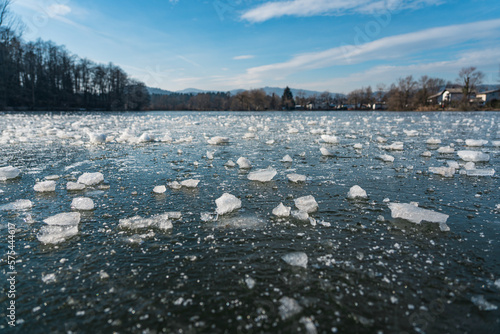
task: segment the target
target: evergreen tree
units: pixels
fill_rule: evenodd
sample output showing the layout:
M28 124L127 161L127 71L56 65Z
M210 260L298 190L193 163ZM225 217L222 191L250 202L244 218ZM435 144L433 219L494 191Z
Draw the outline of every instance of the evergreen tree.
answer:
M282 98L282 108L288 110L293 110L295 106L295 103L291 89L287 86L284 91Z

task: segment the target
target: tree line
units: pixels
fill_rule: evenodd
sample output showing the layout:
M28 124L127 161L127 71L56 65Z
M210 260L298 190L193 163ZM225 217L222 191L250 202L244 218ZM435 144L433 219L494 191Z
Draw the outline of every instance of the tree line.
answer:
M38 40L34 42L25 42L10 18L8 10L9 0L0 1L0 109L8 107L19 109L42 110L47 109L76 110L80 109L97 110L142 110L149 106L150 97L144 84L128 77L126 73L119 67L111 63L107 65L97 64L85 58L80 58L66 50L64 46L57 45L50 41Z

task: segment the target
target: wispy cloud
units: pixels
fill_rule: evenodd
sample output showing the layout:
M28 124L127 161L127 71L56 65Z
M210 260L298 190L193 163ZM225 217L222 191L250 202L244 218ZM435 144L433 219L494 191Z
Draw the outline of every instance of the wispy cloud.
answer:
M371 14L378 11L387 10L393 11L398 10L418 8L424 6L441 4L444 0L291 0L287 1L275 1L266 3L242 13L241 19L254 23L266 21L275 18L279 18L285 16L296 16L303 17L319 15L341 15L354 13Z
M423 30L415 32L387 37L359 45L351 44L333 48L324 51L297 55L285 62L265 65L248 69L245 76L247 80L258 80L278 75L284 76L301 71L328 67L336 65L346 65L357 64L368 61L390 59L400 59L406 55L434 49L438 49L472 40L498 39L500 26L500 19L464 24L441 27Z
M233 60L245 60L255 58L255 56L253 55L240 55L242 56L237 56L233 57Z
M432 73L438 74L443 74L447 73L451 76L457 75L461 68L472 65L480 68L497 68L498 64L498 55L500 52L499 46L482 50L463 52L453 59L426 63L399 66L389 65L383 65L375 66L365 71L359 72L343 77L336 77L326 81L317 81L303 84L302 87L306 89L320 89L328 86L331 91L347 93L351 90L369 85L375 85L381 81L390 82L395 82L398 78L406 76L410 74L417 78L422 75L428 75Z
M62 4L53 4L46 8L46 10L47 14L51 17L60 16L64 16L70 13L71 12L71 8L69 6Z

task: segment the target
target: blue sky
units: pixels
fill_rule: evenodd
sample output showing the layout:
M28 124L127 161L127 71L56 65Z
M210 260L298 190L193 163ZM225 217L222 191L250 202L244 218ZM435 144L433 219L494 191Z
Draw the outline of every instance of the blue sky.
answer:
M64 45L73 53L97 62L117 64L132 76L151 86L174 91L192 87L208 90L252 89L267 86L278 86L344 93L370 85L374 90L379 83L389 85L401 77L412 75L418 79L422 74L454 81L461 67L475 66L485 74L485 83L499 84L500 54L500 0L299 0L277 1L247 0L144 0L15 0L12 9L26 24L24 38L31 41L40 38Z

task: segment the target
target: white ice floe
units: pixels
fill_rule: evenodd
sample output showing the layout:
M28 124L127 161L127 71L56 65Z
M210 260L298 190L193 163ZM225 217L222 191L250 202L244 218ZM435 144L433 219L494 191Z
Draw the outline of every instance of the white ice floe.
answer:
M357 143L353 145L353 148L359 150L360 150L364 147L363 146L361 143Z
M291 211L291 216L295 219L304 222L308 222L310 218L308 213L304 211L300 210L295 210Z
M182 186L188 188L196 188L198 185L200 181L201 180L189 179L187 180L185 180L180 183L181 185Z
M304 267L302 268L307 268L308 258L307 254L303 252L294 252L286 254L281 258L290 265L295 266Z
M142 143L147 142L151 142L155 141L155 136L149 133L143 133L137 140L137 142Z
M47 218L42 221L48 225L67 226L73 225L77 225L79 224L81 215L77 212L67 212L63 213L60 213L53 216Z
M11 211L20 210L26 210L32 208L33 205L31 201L26 199L21 199L10 203L6 204L0 206L0 211L8 211L13 210Z
M89 133L91 132L88 133L90 143L95 144L105 144L106 142L106 135L104 134Z
M178 190L182 188L182 186L178 181L174 181L169 183L168 184L169 188L173 189L174 190Z
M338 144L339 142L339 138L333 135L321 135L321 140L322 138L323 142L330 144Z
M466 163L465 162L464 166L463 166L465 170L471 170L476 169L476 164L474 162L470 161Z
M282 159L281 162L288 163L293 162L293 160L289 155L285 155Z
M238 209L241 208L241 201L237 197L233 195L228 193L225 193L215 201L217 207L216 212L219 215L223 215L227 213L229 213Z
M85 197L78 197L73 199L71 204L71 208L75 210L80 210L84 211L93 210L95 207L94 202L91 198Z
M140 216L136 216L129 218L119 220L119 227L125 229L129 229L134 230L148 228L156 228L162 230L168 230L173 228L173 224L170 220L169 213L160 214L154 215L148 218L144 218Z
M80 183L74 182L68 182L66 185L66 189L69 191L80 191L85 189L86 187L85 185Z
M245 282L247 286L249 289L253 289L254 288L256 283L254 279L250 277L246 277L248 278L245 278Z
M493 169L468 169L470 170L466 170L466 175L469 176L494 176L495 174L495 170Z
M377 142L380 143L385 143L387 142L387 138L382 137L378 136L376 139Z
M441 231L445 231L449 230L448 225L447 227L446 222L449 216L448 215L430 210L420 208L416 205L405 203L390 203L389 206L391 213L392 218L400 218L411 222L417 224L421 224L422 221L433 223L439 223Z
M54 181L42 181L44 182L39 182L35 184L34 189L37 192L54 192L56 187L56 182Z
M489 302L485 299L483 295L477 295L479 296L475 296L471 297L471 301L482 311L494 311L498 309L498 307L494 304Z
M295 204L296 207L301 211L303 211L307 213L311 213L317 211L318 209L318 204L315 199L312 195L308 195L308 196L301 197L294 200Z
M389 155L387 154L383 154L378 157L379 159L385 162L394 162L395 159L394 156Z
M215 137L211 137L211 138L207 140L208 144L213 145L219 145L229 143L229 139L230 140L228 137L216 136Z
M455 152L454 148L450 146L445 146L443 147L439 147L437 150L438 153L445 154L451 154Z
M329 150L324 147L322 147L321 146L320 151L323 156L334 156L334 153L330 152Z
M209 151L207 151L206 154L207 159L209 160L213 160L214 158L213 152Z
M228 160L224 165L225 166L231 168L235 167L236 165L232 160Z
M288 174L286 175L289 181L292 182L296 183L300 182L304 182L306 181L306 177L307 176L298 174L294 173L291 173L293 174Z
M454 167L446 167L442 166L444 167L429 167L429 172L435 174L440 175L444 177L448 177L449 178L454 177L456 170Z
M358 185L353 185L355 186L351 187L347 195L348 198L351 199L355 199L359 198L364 199L368 198L366 191L363 189Z
M290 217L291 207L287 207L282 203L280 203L277 207L272 210L272 214L278 217Z
M1 167L0 170L0 181L4 181L18 177L21 172L21 170L15 167L9 166L5 166L7 167Z
M482 140L466 139L465 141L465 145L471 147L481 147L489 143L488 142L487 140Z
M460 158L464 161L479 162L487 162L490 160L490 156L487 154L479 151L475 151L466 150L462 151L458 151L457 153Z
M403 132L409 137L413 137L418 136L419 132L416 130L408 130L404 129Z
M164 185L159 185L161 186L156 186L153 188L153 192L157 194L162 194L166 192L166 186Z
M235 162L238 164L241 169L250 169L252 166L250 162L247 158L243 157L241 157Z
M441 140L439 139L433 138L429 138L428 140L427 138L426 144L431 145L437 145L441 144Z
M422 153L421 156L424 157L431 157L432 155L433 154L429 151L426 151Z
M104 177L102 173L98 172L94 172L96 173L85 173L80 176L77 181L79 183L84 184L87 186L93 186L98 184L104 181Z
M275 142L275 140L269 140L265 142L267 143L265 144L269 145L273 145Z
M56 180L60 179L60 176L58 175L48 175L50 176L46 176L45 179L46 180Z
M248 174L247 178L252 181L267 182L271 181L277 173L276 169L272 168L273 167L269 167L265 169L260 169L255 171Z
M448 167L455 168L455 169L459 169L460 167L457 161L452 160L448 160L447 163Z
M496 147L500 147L500 141L492 141L492 145Z
M42 227L37 235L37 239L41 242L45 244L57 244L63 242L67 239L77 234L78 234L78 225L69 225L65 226L55 225L48 225Z
M386 150L397 151L403 151L404 149L404 143L402 142L395 142L390 145L383 146L382 148Z
M280 305L278 309L279 311L280 317L281 317L283 321L293 317L301 312L302 312L303 309L295 299L291 298L285 296L280 299Z

